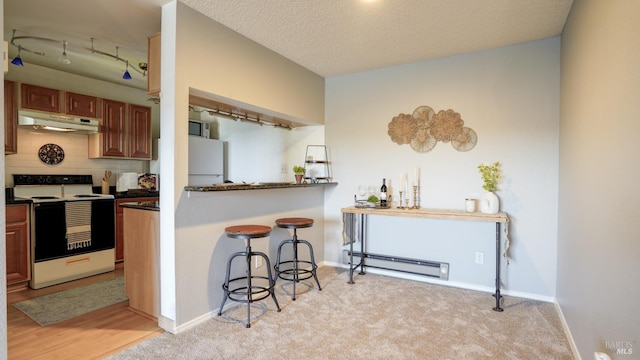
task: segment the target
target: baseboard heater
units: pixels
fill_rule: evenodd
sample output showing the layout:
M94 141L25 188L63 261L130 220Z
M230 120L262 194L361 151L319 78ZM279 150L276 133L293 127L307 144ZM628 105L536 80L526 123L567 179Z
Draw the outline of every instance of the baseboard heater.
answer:
M407 258L401 257L368 253L364 253L365 263L366 267L403 272L413 274L438 278L442 280L448 280L449 268L449 263ZM343 264L349 264L350 260L350 255L349 250L343 250L343 254L342 258ZM358 264L362 257L362 252L353 251L353 256L354 264Z

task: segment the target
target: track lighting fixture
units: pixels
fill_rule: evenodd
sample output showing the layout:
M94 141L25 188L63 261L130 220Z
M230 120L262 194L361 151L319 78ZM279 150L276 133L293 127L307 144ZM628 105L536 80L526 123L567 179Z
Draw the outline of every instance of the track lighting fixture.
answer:
M62 42L63 50L57 61L63 64L71 64L71 60L67 53L67 48L70 43L66 40L59 40L43 37L33 36L29 35L25 36L16 36L16 29L13 29L13 33L10 41L10 45L15 46L18 50L18 54L15 58L11 60L11 64L18 66L24 66L21 56L21 52L25 51L36 55L45 56L45 52L36 51L26 48L17 42L25 40L32 42L32 40L51 43L58 43ZM138 67L133 66L129 68L128 64L129 60L119 57L119 48L117 45L115 54L99 50L94 47L94 38L90 38L91 43L91 47L83 47L84 49L89 51L93 54L106 56L126 64L126 69L122 75L122 79L127 80L133 79L130 72L130 69L137 72L144 77L146 76L148 66L146 62L133 62L138 63ZM80 49L78 47L71 49ZM30 47L34 45L29 45Z
M61 55L58 59L59 62L63 64L71 64L71 61L67 55L66 50L67 41L65 40L62 41L63 45L63 51Z
M11 62L11 64L18 66L23 66L23 64L22 60L20 56L21 51L21 47L22 46L18 45L18 54Z

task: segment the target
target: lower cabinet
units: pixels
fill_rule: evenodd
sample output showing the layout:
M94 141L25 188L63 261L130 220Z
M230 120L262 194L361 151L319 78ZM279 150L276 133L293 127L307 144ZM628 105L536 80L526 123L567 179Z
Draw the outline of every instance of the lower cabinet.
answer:
M116 199L115 209L116 217L115 215L116 233L115 256L116 263L124 261L124 238L123 215L123 209L119 204L130 202L159 201L159 197L145 197L143 198L134 198Z
M30 277L30 263L29 259L30 255L29 242L30 235L29 216L29 204L6 205L6 280L8 289L14 289L26 287Z
M126 240L124 245L125 256L136 260L127 262L124 267L125 287L125 293L129 299L129 307L139 313L157 319L159 312L160 295L159 276L159 230L160 224L159 211L137 209L126 207L124 211L124 235Z

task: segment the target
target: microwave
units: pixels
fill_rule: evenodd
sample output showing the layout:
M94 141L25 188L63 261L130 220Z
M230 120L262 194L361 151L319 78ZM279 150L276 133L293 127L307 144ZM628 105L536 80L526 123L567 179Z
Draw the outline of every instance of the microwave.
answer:
M189 123L188 134L192 136L204 137L205 138L210 138L210 123L204 121L196 120L189 120Z

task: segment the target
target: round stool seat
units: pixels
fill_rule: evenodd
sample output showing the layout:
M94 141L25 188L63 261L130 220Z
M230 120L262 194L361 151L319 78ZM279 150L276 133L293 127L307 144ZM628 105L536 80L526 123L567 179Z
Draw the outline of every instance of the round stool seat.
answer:
M272 229L268 226L260 225L239 225L235 226L230 226L225 228L225 232L228 237L241 239L258 238L265 237L270 235Z
M310 227L314 224L314 219L297 217L293 217L291 218L280 218L275 221L277 226L283 228L303 228Z

